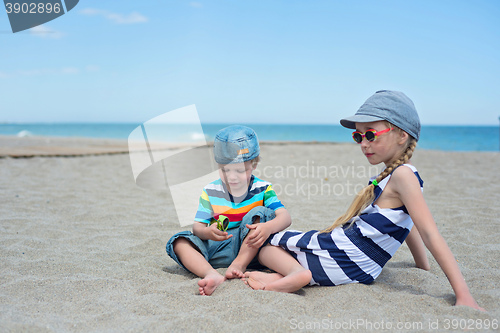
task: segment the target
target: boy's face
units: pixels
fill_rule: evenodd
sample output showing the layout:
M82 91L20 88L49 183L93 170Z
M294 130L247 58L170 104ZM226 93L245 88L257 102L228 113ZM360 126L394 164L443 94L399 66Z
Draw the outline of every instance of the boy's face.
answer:
M242 163L222 165L219 165L219 174L221 179L225 184L230 192L234 196L240 196L244 195L247 191L253 169L251 162L246 162Z

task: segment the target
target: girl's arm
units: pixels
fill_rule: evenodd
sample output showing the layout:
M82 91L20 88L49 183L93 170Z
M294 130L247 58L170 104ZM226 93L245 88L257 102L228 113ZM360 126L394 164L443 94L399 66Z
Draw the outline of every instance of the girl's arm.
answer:
M416 227L413 227L406 239L406 242L411 252L415 262L417 268L420 268L424 270L429 270L430 268L429 262L426 253L425 246L419 233Z
M472 296L458 266L457 262L447 244L439 232L433 218L423 197L418 180L411 169L407 168L397 168L391 178L392 183L394 189L398 194L401 200L406 207L424 243L440 266L448 279L450 284L453 289L456 296L456 305L464 305L484 311L476 302Z

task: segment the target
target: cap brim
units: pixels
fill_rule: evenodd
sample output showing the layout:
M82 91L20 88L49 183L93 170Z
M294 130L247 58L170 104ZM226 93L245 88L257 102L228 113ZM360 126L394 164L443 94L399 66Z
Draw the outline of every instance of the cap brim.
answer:
M351 129L356 129L356 123L362 123L373 122L377 121L384 120L383 118L367 115L355 115L350 117L340 120L340 124L345 127Z

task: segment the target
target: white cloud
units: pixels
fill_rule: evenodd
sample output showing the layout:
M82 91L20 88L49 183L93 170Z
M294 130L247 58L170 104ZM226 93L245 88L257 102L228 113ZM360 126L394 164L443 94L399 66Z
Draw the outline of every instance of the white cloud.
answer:
M45 25L39 25L29 29L29 33L38 37L42 38L53 39L57 39L62 38L65 34L59 31L53 30L44 26Z
M74 67L64 67L66 68L62 68L61 71L62 74L76 74L80 73L80 70L78 68Z
M81 14L88 15L103 15L107 12L106 11L92 8L86 8L79 11Z
M194 8L203 8L203 4L201 2L193 1L194 2L190 2L189 5L190 6Z
M95 16L102 16L111 21L117 24L130 24L143 23L148 22L148 18L145 16L137 12L133 12L127 15L115 13L103 10L91 8L86 8L81 10L80 9L80 13L84 15Z
M118 24L128 24L143 23L148 21L148 18L136 12L134 12L128 15L124 15L111 13L106 16L109 19Z
M87 65L85 68L86 71L89 72L96 72L100 70L99 66L93 65Z
M54 73L55 71L52 69L34 69L30 70L21 70L16 73L14 73L14 76L34 76L49 75Z

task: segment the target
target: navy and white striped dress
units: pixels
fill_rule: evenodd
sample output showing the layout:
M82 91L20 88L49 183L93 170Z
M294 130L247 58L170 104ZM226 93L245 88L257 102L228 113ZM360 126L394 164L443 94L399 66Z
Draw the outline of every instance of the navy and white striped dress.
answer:
M331 233L321 233L315 230L307 232L285 231L276 234L271 237L270 244L282 247L295 257L301 265L312 272L311 285L331 286L357 282L368 284L378 277L383 267L401 245L411 230L413 223L404 206L395 209L381 208L372 203L358 216L354 217L352 225L347 224L342 227L335 228ZM382 192L393 174L381 181L375 189L375 202ZM423 183L415 167L408 164L403 164L411 169L419 180L422 189Z

